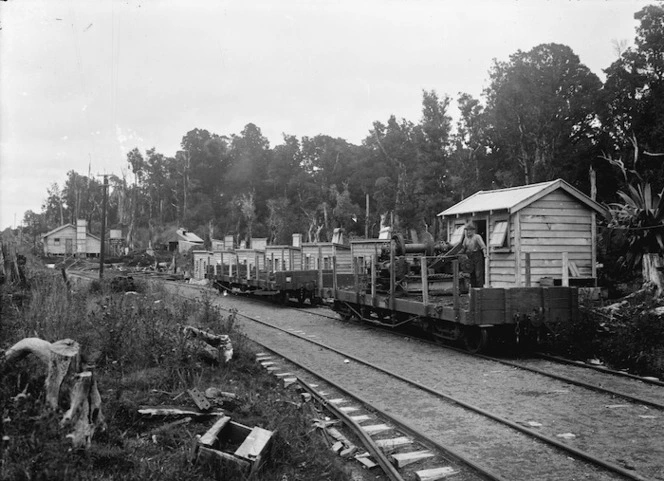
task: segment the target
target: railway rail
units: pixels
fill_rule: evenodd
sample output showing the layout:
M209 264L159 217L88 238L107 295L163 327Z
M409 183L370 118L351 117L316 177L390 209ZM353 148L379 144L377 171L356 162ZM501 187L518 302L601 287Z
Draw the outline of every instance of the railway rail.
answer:
M549 419L545 430L545 423L523 422L524 415L513 419L494 409L496 403L474 403L463 397L436 388L436 380L430 378L425 383L413 378L414 372L427 378L427 374L405 369L411 374L401 375L391 366L358 356L357 345L340 349L318 341L328 330L312 333L269 323L245 312L244 317L252 319L253 329L260 325L258 336L270 340L267 347L278 351L297 352L298 362L307 357L307 364L326 366L326 376L339 375L329 370L331 366L343 366L346 360L358 371L353 374L354 381L345 380L344 385L353 385L355 394L369 388L361 380L371 378L371 395L376 396L389 407L392 402L398 404L407 398L410 410L416 409L425 411L435 405L436 418L443 418L444 422L429 419L438 427L420 426L425 431L440 439L437 429L446 432L468 451L474 451L475 459L483 458L490 468L510 479L585 479L664 479L659 466L638 462L638 452L628 460L622 459L617 463L603 458L607 454L618 458L621 451L599 443L595 445L591 442L592 432L578 436L584 438L582 443L564 439L577 436L571 433L556 433L559 428ZM604 415L613 416L626 407L644 410L643 420L661 418L663 413L659 408L655 411L639 404L621 405L615 404L613 395L582 392L581 396L603 406ZM616 431L615 440L625 436L654 449L653 455L664 452L659 437L650 425L633 428L626 436L624 426ZM583 423L579 420L567 419L560 428L567 429ZM505 468L503 459L511 459L518 467ZM596 427L603 431L615 429L615 423ZM534 438L537 462L531 463ZM508 411L516 409L520 401L515 395L514 404ZM397 339L391 336L387 344L393 347ZM514 477L516 473L528 473L527 477ZM392 393L386 392L384 386L392 386ZM298 340L284 341L283 336ZM583 419L583 408L577 415ZM450 434L449 425L456 426ZM304 348L305 343L315 348ZM555 474L549 470L555 465ZM561 414L550 413L553 418ZM624 424L627 420L621 419L619 424ZM576 460L570 464L570 456ZM594 420L599 419L594 412ZM565 382L564 387L571 389Z
M505 365L534 372L548 377L631 401L664 410L664 391L653 386L664 386L664 383L656 379L633 375L620 371L569 360L559 357L538 353L531 358L510 359L469 352L449 345L434 342L433 344L444 349L448 349L481 359L484 359ZM328 315L310 308L295 308L304 312L324 318L338 320L338 317ZM594 370L591 374L585 373L589 369ZM418 339L425 343L430 341ZM614 378L623 378L618 380Z

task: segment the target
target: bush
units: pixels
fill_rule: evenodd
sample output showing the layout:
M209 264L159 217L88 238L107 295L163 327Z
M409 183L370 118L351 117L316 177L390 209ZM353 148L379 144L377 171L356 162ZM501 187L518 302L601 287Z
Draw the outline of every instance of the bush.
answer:
M664 321L661 314L654 310L658 305L649 292L642 291L622 302L619 309L615 309L612 314L600 309L582 309L577 323L565 325L552 341L550 346L553 350L571 358L580 359L598 358L617 369L628 369L633 373L664 378Z

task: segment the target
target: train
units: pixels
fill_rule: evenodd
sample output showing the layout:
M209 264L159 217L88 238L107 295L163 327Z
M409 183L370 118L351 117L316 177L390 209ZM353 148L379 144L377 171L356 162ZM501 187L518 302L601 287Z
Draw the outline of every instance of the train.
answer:
M534 184L476 192L437 215L448 238L437 241L429 233L409 231L407 237L386 227L376 239L344 239L343 232L336 230L332 242L302 243L302 234L293 234L292 246L268 246L265 238L251 244L252 249L236 249L230 237L218 251L206 254L209 258L199 261L210 268L208 276L220 290L266 296L282 303L291 301L327 305L345 319L356 318L369 323L390 327L415 326L436 340L455 342L474 352L485 350L492 343L527 345L578 320L580 291L585 299L598 294L597 233L596 219L606 217L606 208L561 178ZM483 287L471 287L469 280L471 267L468 259L458 248L467 222L472 222L485 243L489 254L485 259L486 278Z
M472 352L482 352L495 343L530 345L566 323L575 322L579 312L577 287L548 285L513 287L471 287L469 277L471 267L467 256L459 252L459 248L447 241L436 241L426 232L417 242L400 234L390 234L378 239L343 240L343 233L336 232L332 242L302 243L296 240L292 246L270 246L260 243L252 248L234 248L230 245L208 254L204 275L221 292L264 297L281 304L318 305L327 306L345 320L356 319L372 324L394 328L413 326L433 339L458 344Z

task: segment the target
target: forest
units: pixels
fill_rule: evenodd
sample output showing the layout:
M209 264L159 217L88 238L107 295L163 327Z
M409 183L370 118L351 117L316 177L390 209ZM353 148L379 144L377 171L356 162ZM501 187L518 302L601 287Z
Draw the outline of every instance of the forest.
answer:
M185 227L207 240L233 234L239 240L265 236L271 244L288 244L292 232L303 232L305 241L330 241L334 228L343 227L349 236L376 237L382 221L401 231L427 231L439 238L443 233L435 215L474 192L562 178L585 193L590 193L590 170L597 175L597 201L613 206L611 218L602 221L608 226L660 225L664 217L664 39L664 5L649 5L635 14L638 24L633 48L616 44L616 60L604 70L605 82L587 68L569 46L552 43L513 53L507 60L495 60L488 73L487 87L478 99L463 92L455 98L434 91L422 90L421 117L417 121L393 117L375 121L360 146L323 134L312 137L284 134L280 145L271 146L258 125L249 122L240 133L224 135L196 127L184 134L174 157L151 149L143 152L135 148L127 154L124 176L109 175L107 228L123 228L130 248L139 248L155 242L167 226ZM24 231L35 236L78 218L86 219L95 234L101 224L103 188L100 179L70 170L63 185L51 184L40 212L26 211L23 221ZM643 230L635 241L663 250L660 233ZM456 122L449 113L455 101L460 113ZM647 219L636 218L645 212Z

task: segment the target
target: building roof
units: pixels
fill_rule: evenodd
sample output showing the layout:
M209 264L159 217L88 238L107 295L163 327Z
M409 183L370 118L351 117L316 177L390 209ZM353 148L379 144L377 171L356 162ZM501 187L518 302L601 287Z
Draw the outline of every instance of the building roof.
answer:
M170 236L168 240L170 242L185 241L193 243L204 243L204 241L194 233L185 229L181 228L175 231L174 235Z
M509 214L514 213L556 190L561 189L589 208L601 214L605 214L605 209L598 203L563 180L559 179L551 181L510 188L488 191L479 191L437 215L447 217L483 212L507 210Z
M42 239L55 233L65 229L65 228L70 227L75 229L76 228L73 224L69 223L60 226L46 233L41 235Z

